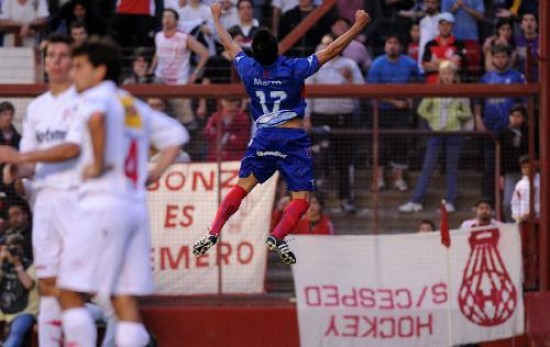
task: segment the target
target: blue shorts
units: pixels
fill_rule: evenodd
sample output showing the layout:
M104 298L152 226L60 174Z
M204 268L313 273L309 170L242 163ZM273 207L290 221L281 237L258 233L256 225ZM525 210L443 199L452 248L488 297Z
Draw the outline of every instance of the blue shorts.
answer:
M239 177L243 178L253 174L258 181L262 183L269 179L277 170L281 173L286 181L288 191L315 191L315 181L313 173L313 162L311 156L309 135L302 129L273 127L267 127L258 129L243 158L240 169Z

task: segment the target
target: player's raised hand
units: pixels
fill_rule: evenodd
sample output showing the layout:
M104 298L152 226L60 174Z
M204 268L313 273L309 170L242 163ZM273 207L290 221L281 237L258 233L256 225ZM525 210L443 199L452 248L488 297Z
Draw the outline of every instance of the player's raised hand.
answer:
M216 2L211 5L211 11L213 18L221 18L222 6L221 2Z
M355 16L355 23L356 23L362 26L366 26L371 20L371 18L369 14L366 11L362 10L357 10Z

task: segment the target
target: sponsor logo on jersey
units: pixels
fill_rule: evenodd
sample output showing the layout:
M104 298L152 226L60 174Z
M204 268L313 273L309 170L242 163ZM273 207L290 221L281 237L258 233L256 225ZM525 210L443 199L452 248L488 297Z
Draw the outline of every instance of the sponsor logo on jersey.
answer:
M278 157L285 158L288 156L278 151L256 151L256 155L259 156L263 157L264 156L274 156Z
M254 85L257 86L281 86L285 83L283 81L273 80L263 80L259 78L254 78Z
M48 129L44 131L38 131L36 134L36 138L38 142L38 143L49 142L64 141L66 137L67 133L67 131L63 130L52 130Z

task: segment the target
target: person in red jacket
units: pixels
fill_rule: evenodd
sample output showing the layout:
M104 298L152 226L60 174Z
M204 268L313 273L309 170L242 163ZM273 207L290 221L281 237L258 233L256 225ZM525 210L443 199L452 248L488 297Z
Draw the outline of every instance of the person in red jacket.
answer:
M291 233L297 234L320 235L334 235L334 228L329 217L323 213L324 203L316 196L311 196L309 209L302 219L297 224Z
M204 130L204 134L208 142L208 148L207 161L218 161L218 150L220 147L222 161L240 160L245 152L248 143L250 139L250 121L248 116L243 112L239 106L239 100L221 99L222 110L212 114L207 123ZM222 145L218 147L219 142Z

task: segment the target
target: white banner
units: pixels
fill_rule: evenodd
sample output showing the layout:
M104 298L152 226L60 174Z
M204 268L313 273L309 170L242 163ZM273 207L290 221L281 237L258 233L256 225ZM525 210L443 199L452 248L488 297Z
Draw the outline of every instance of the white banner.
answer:
M222 198L234 187L238 178L239 162L223 162L220 172L216 163L181 164L172 166L156 185L149 188L149 208L150 212L156 293L169 295L218 293L220 280L222 284L222 293L259 293L264 291L264 281L266 265L266 249L264 242L268 233L276 183L276 177L257 187L243 201L239 210L228 222L222 231L220 248L214 247L204 256L197 257L192 254L192 245L206 233L215 216L219 203L218 186L221 185Z
M297 235L292 245L299 261L293 267L298 307L301 347L339 346L399 346L447 346L499 339L522 334L524 330L524 312L522 288L522 263L519 232L514 224L500 227L473 228L471 232L451 231L452 244L449 251L441 245L439 233L372 236L315 236Z

